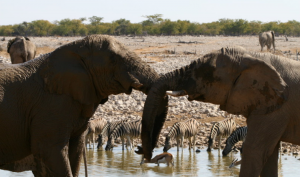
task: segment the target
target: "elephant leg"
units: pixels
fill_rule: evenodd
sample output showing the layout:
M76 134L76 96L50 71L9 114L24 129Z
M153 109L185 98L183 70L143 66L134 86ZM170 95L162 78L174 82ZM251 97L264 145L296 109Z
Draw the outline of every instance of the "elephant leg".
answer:
M34 156L34 162L36 167L33 171L32 169L32 173L33 173L35 177L45 177L52 176L51 172L46 166L41 159L36 156Z
M70 164L68 157L68 147L66 144L63 148L58 145L56 146L51 146L49 149L49 145L47 148L43 148L43 150L40 150L38 154L34 154L35 157L38 157L39 160L36 161L37 164L36 169L33 173L34 175L39 176L58 176L73 177ZM45 166L47 167L46 173L44 167ZM42 165L42 162L44 163L44 166ZM47 173L51 171L51 174Z
M81 159L83 154L84 143L85 139L84 135L82 134L81 136L75 137L70 139L69 142L69 154L70 164L73 176L79 176L79 172Z
M277 177L278 175L278 155L279 147L279 143L278 143L275 148L273 152L264 165L264 166L260 174L260 177Z
M284 119L281 118L284 116L274 116L271 115L267 116L260 116L252 117L248 118L247 122L248 128L247 137L243 145L242 161L240 173L240 177L258 177L261 173L265 174L268 170L268 173L277 176L278 170L275 166L278 162L277 158L278 156L278 145L279 141L285 130L288 122ZM265 169L264 167L265 163L267 165ZM277 150L274 149L277 148Z

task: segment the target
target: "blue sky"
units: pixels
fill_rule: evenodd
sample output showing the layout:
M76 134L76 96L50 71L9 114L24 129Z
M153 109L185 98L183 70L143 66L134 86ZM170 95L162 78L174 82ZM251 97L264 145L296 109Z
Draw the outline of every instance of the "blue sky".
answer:
M222 18L239 19L244 19L249 21L256 20L264 22L276 21L285 22L292 20L300 21L300 0L146 0L148 1L140 0L45 0L3 0L0 4L0 25L20 24L24 21L30 22L36 20L47 20L51 22L67 18L74 19L78 19L82 17L89 17L93 16L104 17L103 22L111 22L123 18L129 20L133 23L138 23L146 19L141 16L157 14L162 14L164 19L169 19L173 21L180 20L187 20L194 22L204 23L209 22L216 21Z

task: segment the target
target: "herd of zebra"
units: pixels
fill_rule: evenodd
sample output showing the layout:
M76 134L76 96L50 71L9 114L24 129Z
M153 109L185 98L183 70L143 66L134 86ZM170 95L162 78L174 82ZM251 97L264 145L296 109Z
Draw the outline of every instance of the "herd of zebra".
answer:
M103 118L98 118L92 119L89 122L86 138L86 145L89 144L90 149L94 145L96 138L98 143L97 148L102 148L104 139L108 138L105 150L112 150L114 146L114 143L117 138L120 138L122 142L122 150L124 150L126 139L126 149L130 148L132 151L133 147L133 140L140 138L142 125L141 124L141 119L131 121L129 120L125 120L109 122ZM233 118L230 118L216 123L212 126L210 134L208 138L208 146L207 151L211 151L211 149L214 145L215 140L218 138L219 151L221 147L221 138L227 138L226 142L226 146L223 151L223 157L230 153L235 144L240 141L244 141L246 137L247 131L247 127L245 126L237 128L237 126ZM182 122L177 122L173 124L165 138L165 145L162 151L166 152L172 147L171 140L175 139L177 143L177 151L179 151L179 146L183 147L183 140L188 138L189 142L189 149L195 147L196 136L200 127L200 123L196 119L191 118ZM242 152L242 148L240 151Z

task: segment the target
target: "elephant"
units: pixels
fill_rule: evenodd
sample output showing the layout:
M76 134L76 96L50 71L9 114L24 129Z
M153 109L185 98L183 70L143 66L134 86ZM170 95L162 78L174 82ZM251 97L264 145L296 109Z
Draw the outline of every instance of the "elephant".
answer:
M15 171L31 170L35 176L60 176L69 177L78 175L89 120L93 115L98 106L106 102L109 95L122 93L129 94L135 89L147 95L153 84L160 78L159 74L137 55L111 36L103 35L91 35L84 38L62 46L52 52L40 56L27 62L16 65L10 64L0 64L0 169Z
M10 40L9 41L7 45L7 51L10 55L11 59L11 63L14 64L23 63L32 59L35 58L36 52L36 48L35 44L31 42L29 38L25 37L16 37Z
M261 47L261 51L263 51L263 48L266 44L267 46L267 50L270 50L271 46L272 45L273 45L274 53L275 51L275 44L274 31L266 31L268 32L263 32L259 34L259 42Z
M157 117L158 112L161 108L161 104L168 95L177 96L188 96L189 101L193 100L198 101L216 104L220 105L220 109L229 113L237 115L243 115L246 119L248 130L246 139L243 145L242 163L240 173L240 177L255 177L278 176L278 160L279 142L282 141L300 145L300 111L298 107L300 103L300 63L281 56L274 55L270 53L259 53L233 48L225 47L219 50L209 53L185 66L165 74L160 77L152 87L148 94L144 107L142 119L142 146L135 152L139 154L144 154L144 157L150 160L152 156L152 151L156 145L157 139L155 131L159 131L162 129L157 125L163 125L165 117Z

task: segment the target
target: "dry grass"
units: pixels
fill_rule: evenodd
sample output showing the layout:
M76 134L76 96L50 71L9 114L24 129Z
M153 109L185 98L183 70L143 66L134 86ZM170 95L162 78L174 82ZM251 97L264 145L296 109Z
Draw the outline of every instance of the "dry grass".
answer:
M37 51L36 55L44 54L47 53L51 52L55 50L56 49L51 47L45 46L43 47L37 47Z

